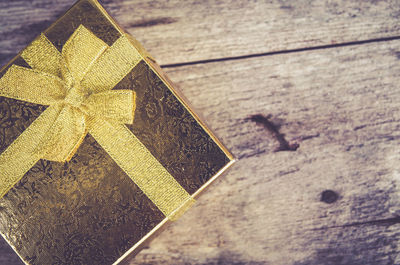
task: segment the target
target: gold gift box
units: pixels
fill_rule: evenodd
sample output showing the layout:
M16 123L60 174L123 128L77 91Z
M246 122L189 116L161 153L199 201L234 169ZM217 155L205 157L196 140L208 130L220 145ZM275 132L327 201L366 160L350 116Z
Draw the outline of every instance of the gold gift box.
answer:
M59 162L42 159L38 160L5 194L0 200L0 232L26 264L103 264L117 264L129 255L137 253L143 245L171 219L148 195L114 160L89 132L66 162ZM134 120L132 124L124 124L184 190L194 198L234 162L233 157L193 112L177 90L173 88L161 69L136 40L126 34L111 18L96 0L80 0L70 10L41 35L42 39L48 40L60 53L72 37L83 31L87 36L93 34L95 43L99 39L109 47L115 46L121 36L125 36L141 57L131 70L112 88L112 92L132 90L135 96ZM23 134L50 107L0 95L0 159ZM26 59L26 51L33 49L31 44L0 71L0 92L8 82L15 87L22 86L20 80L13 80L10 72L14 69L31 68L35 63ZM47 150L47 154L56 155L57 149ZM139 157L143 151L134 151ZM16 158L24 157L23 154L16 154ZM3 179L0 170L0 187ZM29 140L21 146L30 145Z

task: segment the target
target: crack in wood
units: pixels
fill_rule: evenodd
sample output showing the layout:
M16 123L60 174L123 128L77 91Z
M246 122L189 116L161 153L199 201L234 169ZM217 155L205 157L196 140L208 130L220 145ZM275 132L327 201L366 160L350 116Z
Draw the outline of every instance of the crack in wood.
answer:
M360 222L356 222L352 223L339 225L333 226L328 226L312 229L314 231L319 230L332 229L336 228L355 227L367 225L380 226L389 227L398 224L400 224L400 216L395 216L395 217L383 219L373 220Z
M247 160L247 158L251 158L258 155L262 154L266 152L266 150L258 150L254 152L249 154L245 154L238 157L239 160L246 158Z
M387 120L379 122L378 122L371 124L365 124L358 126L354 127L353 130L355 131L366 128L367 127L375 126L380 125L386 124L389 123L398 122L400 121L393 119L389 119L391 120Z
M272 115L269 115L265 116L261 114L257 114L250 116L248 119L251 121L263 126L266 130L270 132L274 138L278 141L279 145L279 147L278 148L274 150L274 152L285 151L295 151L299 148L299 144L297 142L291 143L290 143L286 140L285 135L279 132L279 126L273 123L270 119Z
M172 68L193 65L211 63L226 61L239 60L249 59L257 57L271 56L275 55L295 53L304 52L314 51L316 50L327 49L343 47L360 45L372 43L400 40L400 36L392 36L394 37L379 38L348 42L324 45L309 47L295 49L281 50L274 51L270 52L251 54L238 56L201 60L187 62L168 64L164 64L160 66L163 68Z
M298 139L301 141L309 140L315 138L316 138L320 136L320 133L317 133L312 135L300 136Z
M351 145L347 146L345 150L347 151L345 152L349 152L350 151L354 148L361 148L365 145L363 144L359 144L355 145Z
M163 17L159 18L147 20L144 20L133 23L128 26L131 27L136 28L141 27L149 27L159 25L165 25L174 23L178 21L178 19L167 17Z

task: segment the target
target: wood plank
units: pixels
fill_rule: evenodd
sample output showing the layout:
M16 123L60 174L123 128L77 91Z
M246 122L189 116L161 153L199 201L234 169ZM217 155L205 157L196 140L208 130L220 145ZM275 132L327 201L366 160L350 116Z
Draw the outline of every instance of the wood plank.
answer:
M24 265L24 264L10 246L4 240L0 235L0 264L9 265Z
M400 6L396 0L374 1L347 0L319 1L302 0L298 1L284 1L280 0L258 1L213 0L201 1L192 0L188 1L119 0L109 1L103 0L102 2L106 8L127 31L135 36L161 64L172 64L219 58L242 56L279 51L381 38L400 36L400 27L398 21L400 13ZM15 0L0 2L0 63L3 64L11 58L74 3L74 0Z
M204 116L210 125L235 154L241 159L236 166L205 193L194 208L162 234L136 258L134 264L311 264L398 264L400 193L399 139L400 115L399 108L400 90L398 86L400 69L399 59L400 41L386 42L292 54L285 54L241 60L220 62L166 69L169 75ZM294 152L274 152L279 145L271 132L251 121L250 117L255 114L272 115L269 120L281 126L280 131L288 142L296 142L301 146ZM330 204L321 201L321 192L332 189L338 196L338 200ZM10 253L2 253L4 260Z
M390 42L299 53L295 56L287 54L234 61L213 63L168 69L168 73L227 145L241 159L235 167L206 193L191 211L153 242L149 248L140 253L132 264L292 264L300 265L335 264L399 264L400 220L400 150L400 102L400 67L398 55L400 40ZM269 121L281 126L280 131L288 142L300 144L298 150L274 152L279 145L274 134L249 119L253 114L270 115ZM330 189L337 197L320 198L322 193Z
M151 246L137 257L135 264L339 264L399 264L399 217L400 210L399 121L399 40L354 46L204 64L167 69L168 73L223 140L241 160L231 172L212 187L192 210L154 241ZM245 4L241 1L169 1L163 2L126 0L122 1L104 1L111 14L144 44L161 63L168 64L228 57L394 36L399 35L398 18L399 6L396 1L250 1ZM3 64L69 6L72 1L29 0L0 1L0 63ZM272 115L267 121L280 125L280 133L272 132L264 118L265 126L258 125L249 118L253 115ZM281 133L290 144L299 143L299 148L292 152L274 152L279 146L277 139ZM4 252L0 245L0 264L14 264L10 252ZM331 196L332 203L321 202L321 193L330 189L339 197Z

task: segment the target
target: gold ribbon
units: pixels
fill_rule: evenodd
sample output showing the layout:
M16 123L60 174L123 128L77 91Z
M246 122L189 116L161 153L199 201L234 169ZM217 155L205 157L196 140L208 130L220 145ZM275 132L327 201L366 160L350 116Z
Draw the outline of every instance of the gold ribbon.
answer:
M69 161L76 152L86 135L90 133L112 158L164 214L171 219L175 219L195 201L179 184L125 125L134 123L135 95L132 90L112 90L143 58L124 34L110 47L81 24L59 52L43 34L24 50L21 56L33 69L12 65L0 80L0 96L48 106L44 112L0 155L0 199L41 159L59 162Z

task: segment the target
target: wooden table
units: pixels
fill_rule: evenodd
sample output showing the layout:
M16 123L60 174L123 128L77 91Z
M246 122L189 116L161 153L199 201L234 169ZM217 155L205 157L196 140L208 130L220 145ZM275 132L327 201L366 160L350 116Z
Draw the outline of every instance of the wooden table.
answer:
M400 3L396 0L267 0L263 1L207 0L202 1L156 0L102 0L103 4L122 26L144 44L215 132L240 160L231 170L205 193L193 209L171 226L138 255L134 264L222 264L326 265L333 264L400 264L400 69ZM70 6L75 0L0 0L0 64L4 64ZM4 243L0 243L0 264L21 264Z

